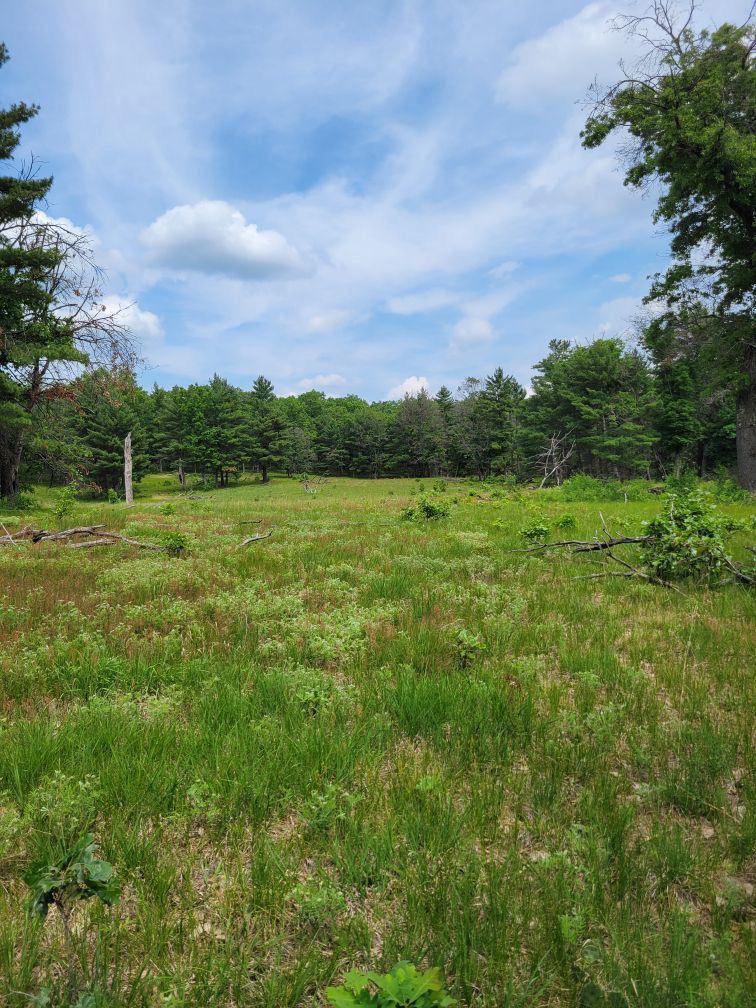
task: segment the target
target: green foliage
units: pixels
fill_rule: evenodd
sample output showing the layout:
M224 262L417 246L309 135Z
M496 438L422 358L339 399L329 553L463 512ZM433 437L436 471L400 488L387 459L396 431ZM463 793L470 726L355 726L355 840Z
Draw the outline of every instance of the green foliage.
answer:
M576 517L571 513L565 513L558 518L554 520L553 524L554 528L563 530L574 529L577 523Z
M685 496L670 495L660 515L646 524L646 532L654 538L642 548L645 564L656 577L666 581L690 579L705 582L711 582L721 577L728 569L728 557L726 549L726 539L733 530L731 521L723 515L698 491Z
M485 642L477 635L463 628L459 630L455 638L455 661L459 668L464 669L470 667L478 656L484 653L487 649Z
M78 487L73 484L69 484L57 492L51 510L60 529L63 529L74 510L77 504L77 497Z
M648 498L648 484L643 481L630 481L624 482L614 479L601 479L585 473L577 473L564 482L559 492L562 499L571 502L641 500Z
M754 183L756 172L756 75L753 71L754 26L751 20L696 32L691 18L660 2L645 16L624 18L622 24L640 45L639 62L603 94L596 92L594 106L581 135L586 148L598 147L617 131L631 140L623 146L626 184L644 190L655 182L659 196L653 219L666 225L671 235L671 260L666 272L655 277L647 298L666 309L647 327L644 339L660 367L662 388L659 416L661 430L678 456L691 446L705 447L706 402L720 401L729 394L737 396L738 462L740 482L755 491L754 428L756 417L756 378L752 339L756 270L753 257Z
M736 483L727 472L720 469L716 474L715 481L712 490L713 495L716 500L721 503L739 503L748 501L750 497L749 492Z
M541 543L546 541L550 531L549 525L540 520L534 520L519 531L521 536L527 543Z
M312 878L297 885L288 895L288 899L295 908L298 915L304 922L317 927L333 923L336 917L346 909L346 900L342 892L327 878Z
M43 862L32 866L23 877L32 892L29 903L29 910L32 914L43 918L47 916L50 907L54 905L66 912L77 902L95 898L107 905L112 905L118 900L120 887L114 876L112 865L96 856L97 846L91 833L81 837L61 859L51 864Z
M174 556L179 556L185 552L189 546L190 538L188 534L175 530L162 530L155 537L157 542L169 553Z
M401 517L406 520L417 521L424 521L441 519L449 516L451 509L451 505L449 502L421 495L415 504L409 506L402 510Z
M579 1008L628 1008L628 1003L626 998L618 992L612 991L605 993L603 989L595 983L589 981L581 989L578 998L578 1004Z
M574 514L582 540L598 532L597 509L613 532L661 512L666 499L564 504L560 488L525 492L526 504L504 498L462 498L443 527L387 520L387 509L413 502L414 480L333 479L326 494L308 501L296 480L277 479L266 493L255 483L202 497L201 545L176 561L159 552L115 548L97 553L28 547L0 549L0 878L0 1003L21 1008L45 985L55 1008L70 1008L81 991L95 992L101 1005L297 1004L326 999L325 987L342 984L341 964L383 972L401 957L426 965L448 963L448 990L464 1004L577 1007L579 986L589 978L641 1005L747 1005L752 972L743 919L754 837L749 619L753 600L738 586L703 592L692 582L683 595L618 578L572 581L569 575L603 569L594 555L568 562L510 552L522 523ZM56 860L84 832L94 832L128 884L128 905L121 915L89 900L71 931L78 993L68 994L62 921L27 920L14 880L28 863ZM83 500L75 523L108 522L137 541L193 523L155 516L167 475L146 478L137 508L127 513ZM253 517L288 529L266 552L238 549L240 523ZM745 524L755 508L747 502L720 507ZM641 567L638 544L618 554ZM455 637L461 627L468 636L458 664ZM740 532L732 541L736 559L747 543ZM55 490L39 487L40 502L52 501ZM176 494L178 513L191 506Z
M346 820L361 799L360 795L350 793L334 782L328 782L321 791L313 791L302 805L302 815L310 830L326 830L332 827L337 822Z
M342 986L327 988L326 995L329 1004L336 1008L362 1008L367 1005L376 1008L445 1008L450 1008L457 1002L445 991L439 968L434 968L421 972L413 965L407 962L400 962L395 965L389 973L383 975L373 972L364 973L353 971L347 974Z

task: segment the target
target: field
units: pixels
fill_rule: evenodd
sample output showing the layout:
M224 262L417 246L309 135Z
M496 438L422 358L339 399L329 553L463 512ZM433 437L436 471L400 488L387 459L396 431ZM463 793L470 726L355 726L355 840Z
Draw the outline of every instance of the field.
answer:
M18 1008L46 986L56 999L65 980L64 933L56 912L42 922L28 916L23 872L32 861L58 857L64 844L90 830L122 882L121 901L111 909L92 901L74 911L74 935L83 987L105 991L102 1005L304 1007L323 1004L325 988L353 967L388 968L399 959L440 967L461 1006L573 1006L587 978L645 1008L732 1008L749 1004L754 978L753 601L744 588L669 590L629 579L573 580L596 569L589 559L516 553L520 529L535 518L577 520L569 535L587 539L599 530L599 509L610 526L630 533L659 508L659 500L569 503L556 490L494 497L466 482L449 486L450 517L436 521L402 521L400 511L418 490L415 480L332 480L315 496L283 477L186 499L158 476L147 479L135 506L80 503L68 523L103 522L141 538L149 527L188 533L189 549L179 558L125 547L73 550L57 544L0 548L0 1003ZM272 537L241 549L242 537L271 528ZM749 505L727 505L726 511L747 519Z

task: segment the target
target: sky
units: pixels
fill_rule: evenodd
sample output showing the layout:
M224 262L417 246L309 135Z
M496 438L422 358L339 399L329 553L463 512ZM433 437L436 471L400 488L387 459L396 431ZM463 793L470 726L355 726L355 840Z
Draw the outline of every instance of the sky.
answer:
M5 7L1 31L12 59L0 72L0 108L20 99L42 107L24 130L19 160L33 156L55 180L45 212L88 231L105 274L106 303L121 309L146 361L139 380L145 387L207 381L216 372L245 389L263 372L283 395L318 389L329 395L355 394L377 401L426 387L431 393L501 367L526 385L553 337L581 341L631 333L650 275L665 266L668 239L652 221L653 198L625 188L613 146L584 152L579 141L588 84L615 79L619 58L633 54L627 37L608 28L612 15L644 8L646 2L549 0L526 4L495 0L127 0L37 0ZM701 0L698 25L745 20L748 0Z

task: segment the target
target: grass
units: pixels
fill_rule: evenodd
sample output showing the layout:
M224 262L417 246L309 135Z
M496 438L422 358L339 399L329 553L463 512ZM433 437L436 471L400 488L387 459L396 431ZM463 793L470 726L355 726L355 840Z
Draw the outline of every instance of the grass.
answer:
M142 538L156 529L188 533L191 549L179 559L124 547L73 551L57 545L0 548L0 1003L19 1008L44 986L60 991L66 974L62 930L53 913L43 924L26 916L23 870L90 829L123 883L122 902L113 910L89 904L77 910L74 927L86 983L113 1006L307 1006L323 1004L324 988L354 966L388 970L398 958L440 967L462 1006L572 1006L586 978L624 993L632 1006L744 1007L754 990L753 603L744 588L666 590L640 582L571 580L593 561L513 553L524 527L574 516L568 536L587 537L599 530L598 508L610 525L631 531L659 508L658 500L570 504L551 491L496 498L459 483L450 487L451 516L435 521L402 521L400 511L418 498L415 480L333 480L315 497L284 477L185 500L161 477L149 477L135 506L80 504L69 523L101 521ZM240 550L243 536L272 527L272 538ZM747 520L749 505L731 505L725 510Z

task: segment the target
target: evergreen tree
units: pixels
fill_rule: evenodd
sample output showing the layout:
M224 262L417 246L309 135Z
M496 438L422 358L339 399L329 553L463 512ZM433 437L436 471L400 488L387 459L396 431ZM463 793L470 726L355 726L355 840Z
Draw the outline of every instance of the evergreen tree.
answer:
M548 435L558 432L569 434L576 447L575 468L602 477L632 476L647 471L656 438L652 426L655 398L652 378L649 368L639 354L625 351L620 340L600 339L588 345L571 348L560 341L552 344L552 353L536 367L542 373L533 381L534 391L531 415L543 432L545 442Z
M75 415L78 419L78 437L84 448L84 466L87 479L95 491L104 493L111 489L119 490L123 487L124 469L124 438L131 431L133 448L133 477L136 482L149 471L149 457L146 450L147 438L142 423L143 401L145 394L137 387L133 374L124 370L110 372L100 369L89 373L76 382L76 406Z
M429 397L425 390L421 389L415 396L406 395L399 405L393 426L393 461L403 471L413 475L437 475L441 470L444 460L444 434L442 417L437 403Z
M252 461L260 470L262 483L268 483L270 469L281 462L281 438L285 428L285 424L276 403L272 383L261 374L255 381L249 396L249 416L251 436L250 441L250 456Z
M476 413L485 442L485 466L492 473L510 473L519 474L523 468L522 424L525 390L512 375L505 375L499 366L487 379L477 398Z
M44 350L56 347L56 357L77 359L65 326L49 324L48 315L52 298L45 284L46 275L59 262L59 252L27 238L36 209L46 196L52 184L52 177L36 178L30 175L4 175L0 180L0 497L12 497L19 491L19 471L24 443L31 426L31 413L40 396L42 378L32 364ZM37 114L38 106L18 103L0 111L0 161L10 161L21 139L18 128ZM0 42L0 67L7 62L9 55L6 46ZM33 371L31 388L23 379L30 363Z
M310 473L314 470L316 462L316 455L313 447L311 435L300 427L290 426L283 432L280 443L280 455L282 470L289 476L296 474Z

